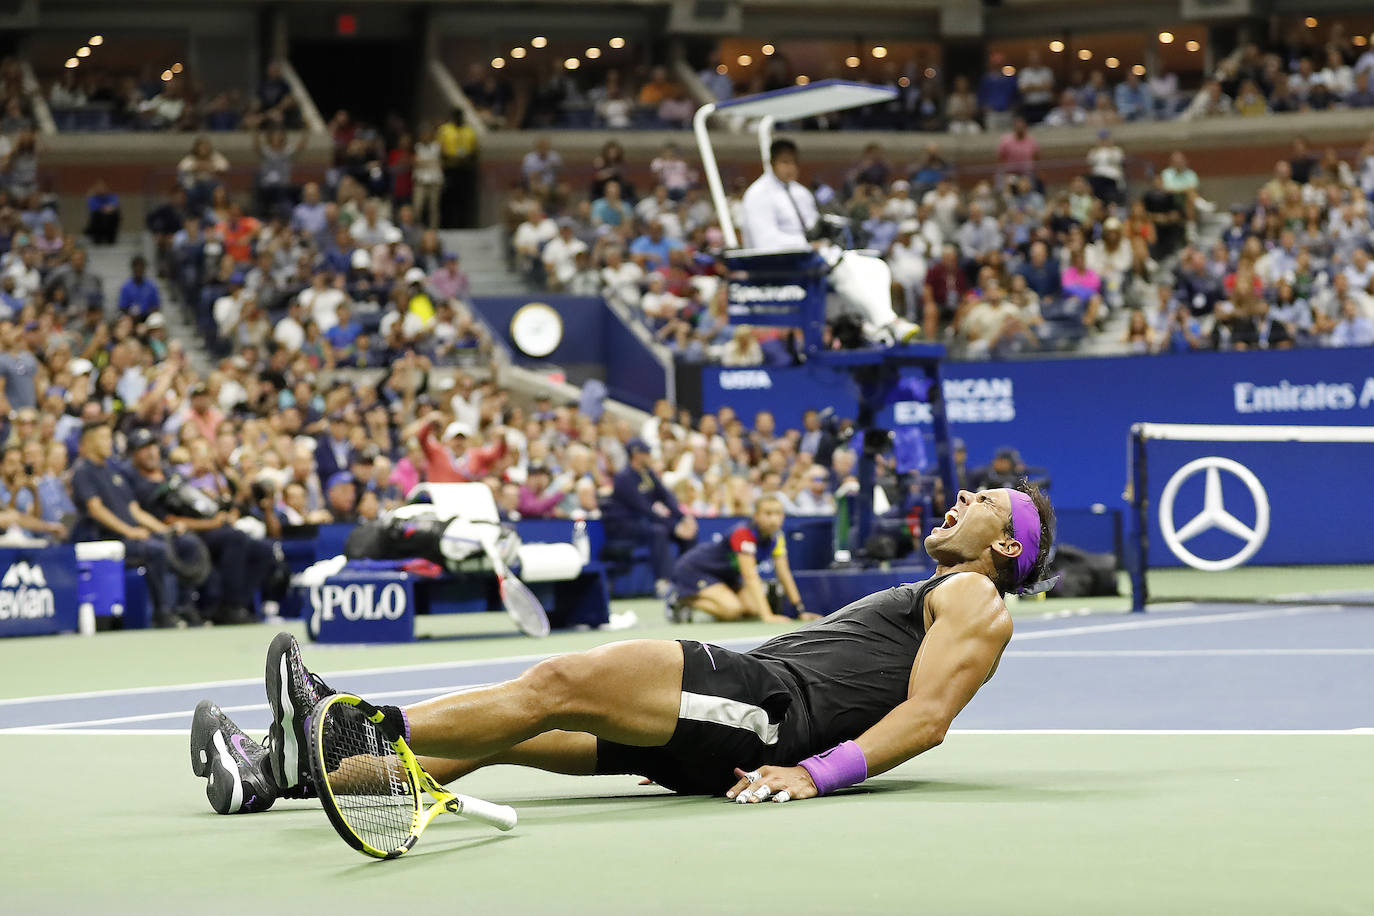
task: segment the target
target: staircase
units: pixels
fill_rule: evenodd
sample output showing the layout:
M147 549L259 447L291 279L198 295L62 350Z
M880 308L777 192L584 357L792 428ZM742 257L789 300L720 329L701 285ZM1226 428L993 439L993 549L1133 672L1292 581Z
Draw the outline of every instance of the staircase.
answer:
M478 295L519 295L530 291L525 281L508 267L506 256L506 242L504 228L499 225L480 229L456 230L444 230L440 234L444 250L456 252L460 259L459 264L470 280L472 293Z
M89 267L103 280L106 298L106 315L113 316L116 312L120 287L130 276L130 262L134 256L142 254L149 259L151 276L153 272L150 243L145 245L144 235L141 231L135 235L124 234L114 246L89 246L87 250ZM157 281L163 302L162 313L166 321L168 341L177 341L187 355L189 364L200 374L208 373L212 367L212 362L194 325L188 323L181 305L174 302L166 284L159 277Z

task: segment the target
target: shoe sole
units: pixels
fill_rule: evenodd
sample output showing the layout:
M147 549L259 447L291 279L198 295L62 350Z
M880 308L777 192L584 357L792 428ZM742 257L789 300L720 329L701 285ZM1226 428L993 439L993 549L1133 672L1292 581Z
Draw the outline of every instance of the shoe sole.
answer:
M223 732L215 730L211 739L209 757L207 766L208 778L206 792L207 798L215 812L222 815L240 812L243 805L243 782L240 769L226 743Z
M272 712L272 723L269 730L272 745L269 756L273 779L280 788L292 788L300 784L300 749L296 738L295 721L297 712L290 696L289 654L296 641L290 634L280 633L270 644L267 656L265 676L267 698Z
M211 700L201 700L194 711L190 740L190 756L192 772L197 777L205 777L210 769L209 755L212 749L211 744L213 736L218 732L212 711L216 707Z

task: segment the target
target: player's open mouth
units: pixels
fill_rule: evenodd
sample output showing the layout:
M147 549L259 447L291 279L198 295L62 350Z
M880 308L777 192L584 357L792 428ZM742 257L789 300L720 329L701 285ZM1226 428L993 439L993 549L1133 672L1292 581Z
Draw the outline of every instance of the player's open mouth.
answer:
M945 529L953 528L957 525L959 518L957 514L953 509L945 513L944 522L940 528Z

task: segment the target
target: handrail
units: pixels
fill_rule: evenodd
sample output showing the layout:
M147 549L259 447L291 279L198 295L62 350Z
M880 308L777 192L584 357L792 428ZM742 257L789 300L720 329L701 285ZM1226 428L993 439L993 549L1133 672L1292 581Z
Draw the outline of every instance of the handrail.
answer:
M450 106L462 110L467 124L471 126L476 135L479 146L487 139L488 129L475 107L439 57L431 57L428 63L429 74Z
M53 136L58 133L56 124L31 63L25 58L21 63L22 84L25 92L28 96L33 110L35 120L41 133L46 136Z
M311 133L322 134L327 133L327 126L306 86L288 59L284 57L278 60L285 79L301 111L304 124Z

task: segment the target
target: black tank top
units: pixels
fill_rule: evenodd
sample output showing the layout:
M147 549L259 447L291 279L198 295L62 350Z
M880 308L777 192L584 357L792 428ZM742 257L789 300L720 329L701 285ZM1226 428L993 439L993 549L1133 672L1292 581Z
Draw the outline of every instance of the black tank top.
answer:
M776 637L748 653L767 662L793 684L809 718L806 745L822 750L859 736L907 698L911 674L925 632L924 601L929 592L952 574L946 574L920 582L894 587L865 597L805 627Z

